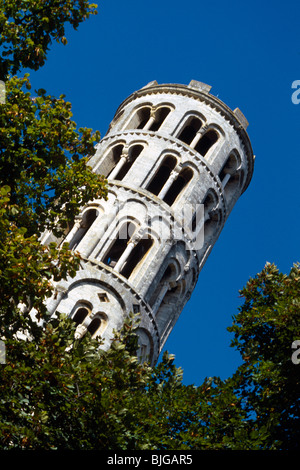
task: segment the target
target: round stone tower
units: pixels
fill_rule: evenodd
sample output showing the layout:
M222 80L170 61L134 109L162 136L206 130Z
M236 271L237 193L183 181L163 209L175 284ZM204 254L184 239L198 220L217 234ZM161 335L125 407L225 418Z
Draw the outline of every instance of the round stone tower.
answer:
M247 187L252 176L254 159L246 129L248 123L239 109L232 111L221 101L210 94L210 86L193 80L188 86L169 84L159 85L154 81L130 96L119 107L106 135L98 145L96 154L88 161L94 172L105 175L108 181L108 200L92 200L84 208L65 240L82 255L83 261L76 277L57 284L54 297L48 302L49 313L68 312L78 325L79 335L88 331L93 335L100 335L105 339L104 347L109 347L114 329L119 330L129 312L140 313L141 322L139 329L140 356L155 364L168 336L195 287L199 273L220 233L229 214L237 200ZM45 234L41 242L47 243L52 234Z

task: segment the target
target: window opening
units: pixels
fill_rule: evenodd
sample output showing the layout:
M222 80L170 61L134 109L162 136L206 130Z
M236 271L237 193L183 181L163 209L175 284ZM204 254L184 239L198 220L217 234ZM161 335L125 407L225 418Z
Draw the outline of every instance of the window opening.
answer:
M139 304L133 304L133 313L136 314L140 312L140 308Z
M193 173L192 169L188 168L183 168L185 169L182 169L178 176L172 184L163 199L165 202L171 206L185 187L192 178L193 177Z
M203 202L195 212L193 216L192 223L192 229L193 233L196 230L197 226L197 221L198 223L198 227L202 226L202 224L210 218L209 213L216 207L217 203L217 197L214 192L213 193L211 189L207 194ZM204 206L204 214L202 211L202 206Z
M82 324L87 316L88 316L90 312L89 311L86 307L80 307L76 312L73 318L73 320L78 326L78 324Z
M146 188L147 190L151 192L155 195L158 195L161 190L168 179L170 175L172 170L174 169L177 163L177 162L176 158L171 156L167 156L163 161L161 165L152 179Z
M98 293L98 295L100 302L109 302L109 299L106 293Z
M156 110L148 105L137 110L134 115L127 127L127 129L141 129L153 131L157 131L162 125L164 121L172 109L166 106L162 106Z
M175 306L181 301L181 296L183 285L184 284L180 283L170 282L163 290L160 295L159 304L154 307L157 308L156 315L156 320L162 339L166 335L172 322L174 317L173 314Z
M134 145L129 149L129 153L127 158L121 168L117 175L115 177L116 180L122 180L128 172L142 151L144 146L140 145Z
M237 162L236 158L232 153L227 159L219 174L219 177L224 187L225 187L231 175L236 171L237 167Z
M224 165L219 174L220 179L224 190L225 196L227 198L234 194L236 190L240 183L241 176L238 170L238 166L240 165L240 161L239 156L232 152L227 159Z
M217 199L216 201L216 196L215 196L210 192L208 192L203 202L204 206L205 213L207 213L213 209L216 205Z
M211 129L204 134L196 145L195 150L201 154L203 156L205 156L209 149L216 143L218 139L218 135L216 131Z
M114 146L112 150L112 160L115 166L117 164L121 157L124 146L123 144L119 144L119 145Z
M97 317L92 320L87 328L91 335L92 337L95 334L100 327L101 323L101 319L98 317Z
M154 121L149 128L150 131L157 131L162 125L164 121L170 112L171 111L170 108L166 107L160 107L156 112Z
M117 262L124 252L130 239L133 234L136 227L132 222L128 222L123 225L119 231L116 239L111 246L103 260L103 264L104 263L113 268L117 263Z
M151 110L148 106L137 111L138 123L136 127L136 129L143 129L149 120L150 119L151 111Z
M211 238L214 234L218 224L220 220L220 211L213 211L215 212L211 214L209 218L206 219L204 226L204 233L205 239L206 241Z
M140 344L139 349L139 357L144 358L146 358L147 349L147 345L145 344Z
M240 175L238 172L233 175L230 178L226 185L225 190L224 188L225 195L227 198L234 194L236 190L240 183Z
M83 215L85 215L85 219L83 223L86 230L88 230L91 226L97 217L97 210L95 209L90 209Z
M173 272L174 268L172 269L171 265L168 265L162 277L161 282L164 282L170 278Z
M109 177L116 166L119 162L123 151L124 145L122 144L121 144L114 146L111 150L111 151L107 157L110 161L110 168L107 173L107 177Z
M150 306L153 308L155 304L160 303L168 290L171 282L176 280L177 276L176 266L172 263L167 266L157 286L152 294L150 299L149 302Z
M149 120L150 118L151 113L151 109L148 105L138 109L134 114L127 127L127 129L143 129Z
M83 215L82 220L80 226L69 245L70 249L74 249L81 241L96 219L98 215L98 211L95 209L88 209Z
M178 138L188 145L190 145L197 133L200 129L202 125L202 123L200 119L196 117L190 117L187 122L185 126L179 135Z
M133 249L129 255L127 259L120 272L122 275L128 279L132 273L134 269L142 260L146 255L150 249L153 243L153 239L149 236L146 238L142 238Z

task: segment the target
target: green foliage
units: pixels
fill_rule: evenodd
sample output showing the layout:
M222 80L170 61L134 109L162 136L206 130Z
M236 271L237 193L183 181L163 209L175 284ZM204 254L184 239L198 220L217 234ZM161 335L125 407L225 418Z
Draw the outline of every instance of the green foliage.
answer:
M133 400L142 399L142 389L151 373L149 367L138 363L137 358L131 355L130 347L126 346L126 340L131 332L130 322L126 323L126 331L116 334L112 347L106 353L99 349L99 341L91 339L88 335L78 342L74 340L74 325L67 317L62 316L49 322L31 341L19 341L13 338L6 342L7 354L7 363L2 369L0 380L0 449L121 449L135 446L135 442L140 434L138 419L138 410L133 407ZM142 406L141 402L137 401L137 408Z
M82 206L94 198L106 198L107 190L104 178L93 173L87 159L95 153L95 145L100 139L100 133L86 128L77 129L72 117L71 104L65 100L63 95L58 98L48 95L42 88L31 95L29 74L21 78L14 76L6 79L6 100L0 104L0 291L1 298L0 313L1 326L0 333L6 340L13 338L16 333L27 330L32 334L36 327L28 313L34 308L38 319L46 319L47 313L44 302L53 292L53 283L69 276L74 276L79 266L80 256L70 251L66 243L59 247L53 242L47 247L40 244L39 237L46 230L51 230L58 238L69 231ZM95 13L94 6L83 0L62 2L27 0L0 2L0 23L2 31L0 42L2 49L2 68L7 72L16 72L23 66L37 68L44 63L48 47L52 39L61 39L64 34L64 24L70 22L75 28L90 14ZM44 29L44 19L49 26Z
M0 137L1 141L0 158L0 185L9 185L11 203L14 208L9 215L11 221L27 229L27 236L41 232L48 228L53 230L56 236L62 235L68 226L71 226L80 207L96 197L106 197L105 179L91 171L88 165L87 155L92 156L95 151L95 144L100 138L99 132L92 133L91 129L82 128L77 132L75 123L72 119L71 104L65 101L63 95L58 99L49 95L43 90L38 90L36 96L32 97L29 91L30 85L28 74L23 78L12 77L6 84L6 103L0 106Z
M244 303L229 330L236 335L232 345L237 348L243 357L244 363L236 373L235 378L239 381L238 388L239 394L244 397L245 405L248 415L254 422L257 429L267 429L266 445L270 448L274 448L294 450L299 449L300 435L299 421L300 417L300 367L294 364L291 359L293 351L291 348L293 341L300 339L300 270L299 264L295 264L288 275L281 273L274 265L267 263L264 269L255 278L251 278L241 293L244 299Z
M70 252L66 244L58 251L55 242L46 247L41 245L37 235L27 236L25 227L18 227L16 223L10 220L12 211L14 216L15 206L10 203L10 189L7 185L0 188L0 294L1 298L0 313L1 324L0 333L6 337L10 337L24 327L24 322L19 310L19 303L25 304L27 313L31 308L35 308L38 319L44 317L47 312L43 301L53 293L53 286L52 281L57 281L69 275L74 276L78 267L80 259L76 254Z
M59 0L0 0L0 29L1 33L0 40L1 54L0 79L5 79L8 74L14 74L20 71L22 67L36 70L44 64L51 44L54 41L64 44L68 44L65 35L65 25L69 24L76 30L79 24L90 16L97 13L97 5L85 0L65 0L62 2Z
M87 336L78 342L74 340L74 324L65 316L52 320L29 341L11 339L6 342L7 352L7 364L3 366L0 381L0 449L92 449L96 450L195 449L222 448L234 433L234 428L239 422L239 413L233 410L232 397L214 398L207 383L198 388L182 385L182 371L174 366L174 358L166 353L158 367L151 368L145 363L139 363L134 351L132 342L137 324L130 319L125 322L124 330L116 334L110 349L106 352L99 349L99 342ZM216 411L219 405L223 412ZM226 422L231 415L231 423Z
M5 104L0 105L0 133L2 145L0 151L0 271L1 281L0 285L1 299L0 315L5 319L6 325L10 325L9 331L12 335L22 324L18 316L18 306L20 302L26 305L27 311L34 306L39 319L46 315L44 301L53 291L52 281L58 281L69 276L74 276L79 266L79 255L69 251L66 243L58 248L53 242L47 247L41 245L38 238L46 229L51 230L58 238L70 229L81 207L94 198L107 198L107 190L104 178L92 172L88 165L87 154L93 155L95 151L94 145L99 139L99 133L94 133L89 129L81 129L77 133L76 124L72 121L71 105L61 97L57 99L47 95L43 90L39 90L33 99L27 89L31 87L28 77L20 78L14 77L7 81L7 99Z
M299 440L279 443L277 432L281 425L280 416L271 413L270 405L274 406L274 396L269 404L265 399L270 397L270 390L264 388L251 369L249 358L232 377L224 381L217 378L207 378L201 386L184 385L182 381L182 370L174 365L174 356L165 353L161 361L156 367L150 368L147 363L140 363L136 355L138 318L128 318L121 332L117 332L108 351L100 349L101 342L87 335L78 341L74 339L75 326L71 320L62 315L47 323L45 328L37 327L30 341L18 340L14 337L6 341L6 365L2 366L0 381L0 449L13 449L174 450L248 450L297 448ZM288 398L285 392L276 390L279 407L280 396ZM257 414L258 408L266 411L262 420ZM261 371L266 372L263 356ZM274 393L279 382L272 384ZM252 393L257 395L254 402ZM290 431L285 427L284 432Z

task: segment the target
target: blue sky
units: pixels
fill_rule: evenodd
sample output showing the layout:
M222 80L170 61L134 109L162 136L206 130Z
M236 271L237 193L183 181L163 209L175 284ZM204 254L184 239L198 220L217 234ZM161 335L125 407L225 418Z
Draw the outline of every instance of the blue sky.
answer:
M298 1L278 2L203 1L155 0L148 2L133 0L125 2L103 0L99 5L99 14L82 24L76 32L67 27L68 46L54 44L46 64L39 72L31 72L32 88L44 88L53 95L65 94L73 106L74 119L78 126L90 127L104 135L120 103L133 92L150 82L187 84L193 79L212 85L211 92L233 109L239 107L249 121L248 131L256 158L254 175L250 186L237 203L200 275L197 286L167 342L166 349L176 356L175 364L184 369L184 383L200 385L206 376L219 376L224 379L232 374L240 362L240 355L230 347L231 336L226 329L232 322L232 318L241 302L239 291L249 279L262 269L267 261L275 263L281 271L288 272L293 263L299 261L299 238L300 106L292 103L292 82L300 79L300 53Z

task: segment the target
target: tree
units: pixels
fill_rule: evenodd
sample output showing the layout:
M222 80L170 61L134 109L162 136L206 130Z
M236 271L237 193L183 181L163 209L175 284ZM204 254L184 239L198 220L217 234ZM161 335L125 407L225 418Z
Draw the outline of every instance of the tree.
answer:
M7 81L6 90L6 103L0 106L0 134L1 138L0 161L0 184L10 186L10 201L14 208L10 213L10 220L27 229L27 234L41 233L45 229L53 230L56 236L62 235L66 229L73 221L81 206L93 198L106 196L104 178L92 172L88 165L88 156L92 156L95 152L94 146L100 139L99 131L93 133L91 129L81 128L77 131L76 124L72 119L71 104L65 101L63 95L58 98L47 95L45 90L38 90L33 98L27 90L31 88L28 75L23 78L14 77Z
M1 52L0 79L5 80L8 74L15 74L23 68L29 68L35 70L44 65L50 45L54 40L63 44L67 44L67 40L65 36L65 25L69 23L76 30L80 23L89 17L90 15L97 14L97 5L91 4L86 0L64 0L64 2L57 0L0 0L0 27L1 33L0 42Z
M160 413L155 416L155 420L160 420L159 415L168 416L169 428L165 427L166 436L176 430L167 444L171 447L180 445L188 446L178 448L205 449L261 450L299 450L300 388L300 367L299 363L300 347L300 265L295 263L289 274L282 274L274 264L267 263L263 270L248 281L247 285L241 290L241 296L244 300L238 312L233 318L233 325L227 329L235 335L231 346L237 348L243 358L243 363L232 376L222 382L218 377L206 379L202 385L196 388L186 387L179 383L177 388L171 387L172 401L166 406L170 396L166 387L158 405L163 407ZM299 347L297 352L291 346L296 343ZM160 442L165 442L161 436Z
M116 334L110 349L106 352L99 350L99 342L88 335L80 341L74 341L74 325L70 319L62 316L48 322L45 328L41 328L33 341L16 341L12 339L7 342L8 361L2 372L0 380L0 445L1 449L116 450L175 450L239 448L241 433L241 411L231 393L212 393L207 381L200 387L182 385L182 371L174 366L174 357L166 353L158 366L151 368L145 363L140 364L136 356L137 338L135 332L138 323L135 318L126 320L123 331Z
M56 236L61 236L71 228L75 217L82 206L92 199L106 197L107 192L104 178L92 172L88 165L87 155L93 155L95 151L94 145L100 137L98 132L94 133L89 129L76 129L76 125L72 120L71 105L61 97L57 99L47 95L44 90L39 90L33 99L25 87L30 88L29 77L23 78L12 77L7 83L6 103L0 106L0 132L2 147L0 151L0 201L2 218L0 224L0 253L1 279L0 292L2 301L1 313L7 321L13 317L20 303L25 303L29 310L34 306L39 317L46 313L43 301L51 294L53 287L50 280L58 281L69 274L74 276L78 266L79 256L69 251L67 245L59 248L54 244L45 247L39 243L38 238L45 229L52 230Z
M75 327L72 321L62 316L48 322L45 328L40 328L40 336L32 341L16 341L12 339L6 342L8 361L2 371L0 381L0 449L59 449L68 450L126 448L134 438L134 431L127 416L128 411L124 406L127 397L139 390L148 374L148 367L137 363L137 359L132 358L126 347L126 343L120 341L120 333L115 339L110 350L106 354L99 350L99 342L88 335L79 342L73 340Z
M70 229L79 210L91 199L105 197L107 193L104 178L93 173L88 165L88 158L95 153L95 145L100 139L100 134L86 128L77 129L72 117L71 104L65 100L63 95L58 98L48 95L44 89L37 90L33 96L29 92L31 87L28 73L22 78L7 75L26 67L36 70L44 63L49 46L54 39L65 43L65 23L69 23L75 28L91 14L96 14L96 6L84 0L69 0L65 2L37 0L0 1L0 18L2 55L1 59L2 77L6 78L6 100L0 104L0 196L1 218L0 227L1 311L5 334L13 335L19 326L25 329L19 313L20 302L25 305L28 313L33 306L36 310L38 319L46 314L43 301L53 292L52 280L57 281L69 275L74 275L78 267L79 255L69 252L67 245L59 248L53 244L48 247L42 246L37 239L47 228L59 237Z
M244 303L229 330L236 335L232 345L238 349L245 363L237 371L234 377L238 394L243 397L244 403L249 419L260 433L265 432L265 445L269 448L277 448L287 450L299 450L300 434L300 366L292 360L294 351L292 347L293 343L300 340L300 264L295 264L288 275L281 273L275 265L267 263L264 269L255 278L251 278L241 293L244 299Z

